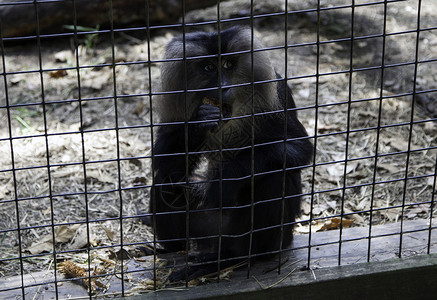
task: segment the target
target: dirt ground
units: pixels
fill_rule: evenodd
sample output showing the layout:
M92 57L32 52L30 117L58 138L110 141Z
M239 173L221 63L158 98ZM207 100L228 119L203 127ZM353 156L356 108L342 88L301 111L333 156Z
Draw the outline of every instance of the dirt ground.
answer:
M94 246L111 246L120 243L134 245L153 240L150 230L136 218L138 208L146 212L149 194L150 175L151 123L157 120L151 116L149 93L159 91L159 62L147 63L149 56L152 61L161 59L165 46L180 29L152 29L149 50L146 32L116 32L113 48L109 32L80 37L78 53L74 49L74 39L41 39L40 50L36 41L5 46L1 73L7 72L0 82L0 172L0 267L0 276L20 275L19 240L24 255L45 253L51 249L53 224L69 224L56 227L57 251L83 248L89 235ZM280 74L284 75L286 57L289 82L300 110L299 117L312 137L317 132L316 166L303 170L304 197L301 220L296 229L296 234L308 234L310 211L313 215L311 230L317 230L343 212L350 226L369 226L370 217L372 224L382 224L403 219L428 218L435 212L431 204L435 178L437 150L437 28L437 9L432 0L422 1L420 24L422 29L418 41L418 64L414 64L416 52L417 0L389 3L386 21L384 72L381 72L384 22L384 6L380 4L355 7L354 32L355 39L351 58L351 42L342 40L351 36L351 8L323 10L320 15L320 47L316 47L318 25L314 1L289 2L290 10L307 10L289 15L286 35L283 15L256 18L254 22L255 32L266 47L284 46L285 35L290 46L285 57L283 49L269 50L271 59ZM250 14L249 0L222 4L221 18L240 17ZM39 255L22 260L25 273L53 267L53 255ZM257 1L253 12L258 15L283 11L283 1ZM187 13L186 22L215 20L217 9L213 8ZM350 1L322 1L322 7L342 6ZM188 30L212 30L214 25L198 25ZM76 252L59 254L58 259L77 258ZM414 107L412 93L416 76L416 92L431 91L417 95ZM100 249L99 256L109 256L116 250ZM377 141L379 158L375 169L375 148ZM351 60L355 70L351 76L349 72ZM314 77L318 63L319 78ZM378 119L382 128L377 131ZM117 65L112 69L113 57ZM384 79L381 92L381 74ZM370 208L377 209L370 215ZM346 171L344 161L348 159Z

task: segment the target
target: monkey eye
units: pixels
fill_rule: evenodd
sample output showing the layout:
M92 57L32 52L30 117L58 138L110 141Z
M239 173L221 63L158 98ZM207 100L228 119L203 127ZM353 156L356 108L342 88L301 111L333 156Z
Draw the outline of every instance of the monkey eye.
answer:
M204 66L204 70L208 72L212 72L216 70L216 66L213 64L208 64Z
M233 65L231 61L227 60L225 60L224 64L223 62L223 66L225 69L229 69L233 67Z

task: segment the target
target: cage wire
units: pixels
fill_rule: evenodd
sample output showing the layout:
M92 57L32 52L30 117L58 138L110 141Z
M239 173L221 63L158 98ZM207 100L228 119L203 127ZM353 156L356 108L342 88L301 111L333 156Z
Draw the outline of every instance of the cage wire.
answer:
M437 12L432 1L371 1L367 0L307 1L219 1L203 8L189 9L184 1L178 1L177 11L167 11L179 21L151 22L157 3L144 0L140 25L131 26L119 23L116 0L105 2L99 9L109 16L106 22L92 26L78 22L92 12L79 9L80 1L60 0L56 1L0 1L0 46L1 50L0 141L0 296L21 298L111 295L129 295L173 286L166 279L174 267L173 256L159 254L160 243L153 229L139 220L150 215L148 208L154 174L152 167L154 132L159 126L172 126L160 122L153 110L160 96L170 92L159 89L160 65L170 62L163 59L164 49L173 37L197 31L219 32L234 25L246 26L262 41L263 49L250 49L251 60L258 51L266 52L277 71L291 88L297 107L285 113L297 112L315 148L311 163L302 167L302 212L294 226L294 243L278 250L280 259L274 259L275 270L287 274L291 264L311 268L350 264L436 252L434 218L437 169L437 79L434 71L437 61ZM15 27L1 11L26 9L33 19L25 21L34 31L9 35L6 27ZM212 276L182 283L188 286L210 281L221 281L241 271L246 277L256 272L250 261ZM45 29L42 16L51 4L70 12L70 20L49 29ZM191 252L178 253L177 267L190 266ZM291 252L303 260L287 260ZM257 83L253 81L241 83L253 88ZM219 257L215 262L218 270L222 261ZM389 238L390 245L377 242ZM82 285L78 290L71 288L78 282ZM250 69L253 77L255 60ZM316 253L327 253L324 259ZM251 149L257 146L252 138ZM190 243L189 230L186 245Z

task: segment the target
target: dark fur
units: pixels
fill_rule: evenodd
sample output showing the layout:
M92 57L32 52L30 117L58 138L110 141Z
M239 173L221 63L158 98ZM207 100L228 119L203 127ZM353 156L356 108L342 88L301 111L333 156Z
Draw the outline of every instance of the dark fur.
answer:
M295 195L301 194L300 169L283 171L285 156L287 168L303 166L309 162L313 150L304 128L297 118L296 111L290 110L285 118L284 108L295 108L290 90L283 80L257 84L231 88L225 88L231 84L252 82L251 53L220 57L223 62L228 59L232 62L232 68L222 70L221 78L222 92L220 97L218 89L166 95L158 99L161 122L185 121L185 113L190 124L163 125L158 128L154 148L155 185L152 191L150 210L158 239L165 249L173 251L186 249L186 237L190 239L190 249L197 253L197 261L209 263L175 273L170 280L183 279L186 273L190 278L217 270L217 265L210 262L218 259L219 236L221 235L220 259L244 258L249 255L273 252L289 246L292 240L292 227L300 208L300 197ZM187 60L188 90L219 86L218 72L205 72L203 65L218 62L216 58ZM217 54L217 33L201 33L186 34L185 43L187 57ZM250 29L234 27L221 32L222 53L247 50L251 48ZM162 68L163 90L168 91L183 91L185 87L185 73L183 61L165 62ZM255 52L253 56L254 62L254 81L268 80L280 78L274 71L265 52ZM219 107L201 103L204 97L213 98L232 108L231 117L242 117L237 119L220 118L221 111ZM167 46L166 59L182 57L183 37L177 37ZM202 158L207 160L207 171L199 175ZM251 117L252 107L255 113L272 112L268 114ZM261 48L261 43L255 38L254 49ZM254 126L254 148L252 157L252 126ZM204 154L198 152L224 149L222 154L216 151ZM250 232L253 225L252 243L250 248ZM186 148L190 153L187 160L185 153ZM253 182L253 207L252 202L252 178ZM285 134L288 141L284 147ZM252 208L254 213L252 222L251 216ZM221 263L222 268L229 263ZM285 188L285 200L282 196ZM286 121L286 135L284 130Z

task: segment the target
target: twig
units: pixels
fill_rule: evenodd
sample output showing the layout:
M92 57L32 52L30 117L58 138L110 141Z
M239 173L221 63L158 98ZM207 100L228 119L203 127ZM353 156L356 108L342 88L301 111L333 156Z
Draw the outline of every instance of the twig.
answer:
M266 287L254 276L252 276L255 280L260 286L263 290L266 290L274 287L279 284L291 275L297 268L292 269L287 275L282 278L277 282L270 285Z
M309 268L312 273L312 274L314 278L314 280L317 280L313 267L312 269L311 267Z

